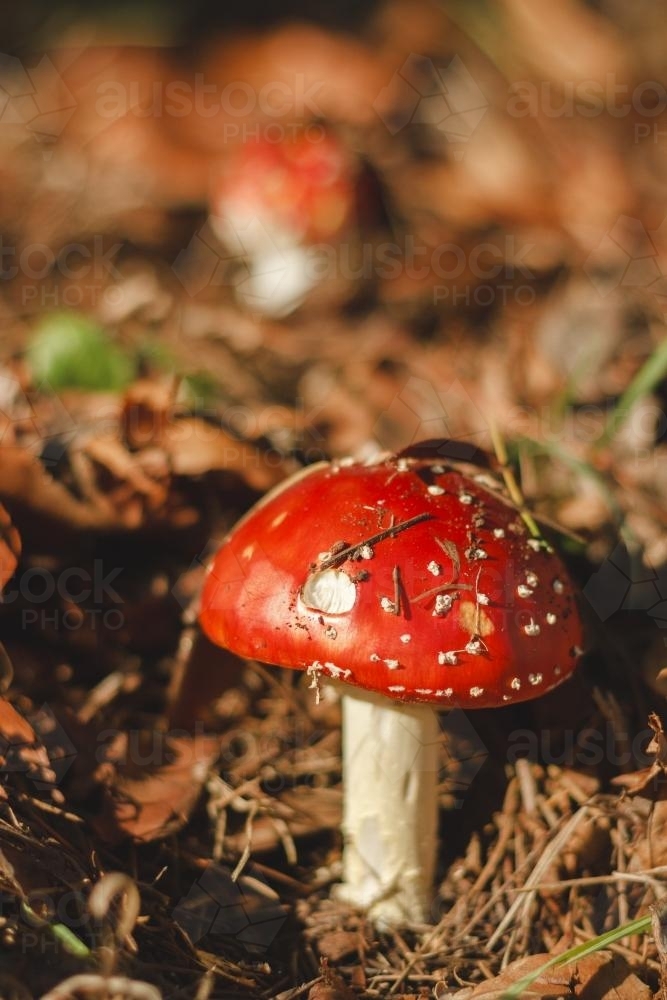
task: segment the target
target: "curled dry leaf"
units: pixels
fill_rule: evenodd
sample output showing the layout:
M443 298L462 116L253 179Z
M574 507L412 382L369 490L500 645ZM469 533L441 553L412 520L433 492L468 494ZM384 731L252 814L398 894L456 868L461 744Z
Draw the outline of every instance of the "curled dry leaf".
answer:
M647 835L638 842L632 856L631 868L636 871L667 864L667 738L661 721L656 713L649 713L648 724L654 734L644 752L655 757L650 766L633 773L619 775L611 780L614 784L625 789L629 795L647 799L652 803Z
M13 525L7 511L0 504L0 591L4 588L16 569L21 549L21 543L19 533Z
M223 430L199 418L186 418L167 422L158 447L144 448L135 453L128 451L119 440L108 434L91 438L69 454L82 499L76 496L62 483L53 478L36 457L26 449L12 446L0 448L0 497L12 510L31 515L31 523L61 523L80 530L136 530L147 522L166 520L175 527L191 525L198 515L173 497L170 487L172 474L193 478L213 470L227 470L238 474L252 489L264 492L286 476L285 463L275 455L266 455L253 445L236 439ZM5 584L14 571L20 549L19 537L6 514L0 516L0 587Z
M288 474L283 460L274 454L267 455L251 444L234 437L223 429L198 417L184 417L167 425L164 434L163 445L175 474L186 476L198 476L210 471L227 471L236 473L252 488L258 491L265 491L280 482Z
M148 470L144 469L137 457L128 452L116 438L110 435L95 437L87 442L81 454L77 456L79 463L83 457L103 469L119 483L108 490L108 499L125 520L141 520L144 513L158 510L166 505L168 494L168 471L165 465ZM79 466L81 476L87 476L89 492L92 496L98 495L98 487L93 481L93 477L85 475L89 470L85 467Z
M317 941L317 947L320 955L335 963L348 958L359 952L361 941L360 932L340 929L321 935Z
M18 447L0 448L0 497L13 508L18 507L30 512L33 517L51 522L55 520L80 529L91 528L103 529L118 526L111 505L100 497L90 501L82 501L73 496L64 485L53 478L30 452Z
M29 778L44 784L54 786L55 774L51 767L47 751L41 743L28 721L4 698L0 698L0 768L5 772L21 772ZM5 789L0 789L3 798Z
M125 393L120 416L121 432L125 441L131 449L136 450L149 446L161 446L164 432L174 410L174 385L147 379L141 379L134 382Z
M103 807L93 823L100 836L111 843L127 838L142 841L151 841L179 829L188 819L206 778L208 770L218 751L219 741L211 737L172 737L152 731L134 731L119 734L107 750L107 760L98 767L95 777L104 789Z
M342 977L329 968L327 960L325 958L322 963L322 979L312 986L308 994L308 1000L352 1000L356 996L351 989L347 986Z
M236 474L250 487L260 492L266 491L284 478L288 471L282 458L274 453L263 452L252 443L233 436L221 426L200 417L178 414L174 399L173 386L141 379L126 392L121 415L121 429L127 444L133 449L158 448L165 454L171 471L176 475L196 477L212 471L228 471Z
M611 780L614 784L623 788L631 795L638 795L653 801L667 800L667 738L661 721L656 713L650 712L648 720L648 724L654 734L645 751L649 755L654 755L654 760L650 766L632 773L617 775Z

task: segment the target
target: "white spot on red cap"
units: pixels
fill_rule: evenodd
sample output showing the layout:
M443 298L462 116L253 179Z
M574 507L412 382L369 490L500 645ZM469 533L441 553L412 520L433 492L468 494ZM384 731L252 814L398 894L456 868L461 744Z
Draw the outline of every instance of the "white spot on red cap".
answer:
M458 660L457 653L454 651L440 651L438 654L438 663L441 665L458 665Z
M522 628L525 634L531 637L535 637L540 635L541 630L539 625L532 617L529 622Z
M443 487L433 484L427 487L428 493L433 496L438 496L442 495L446 492Z
M481 655L485 650L485 644L477 637L473 637L468 642L465 647L466 652L472 655Z
M300 596L303 603L307 608L325 613L336 614L346 613L352 610L356 601L357 591L354 583L345 572L335 569L329 569L313 573L306 581L301 590Z
M480 697L484 692L484 688L476 686L470 688L470 696L474 698Z
M440 616L444 615L451 610L453 604L454 598L451 594L438 594L435 598L435 604L433 612L433 616Z
M332 678L336 679L341 677L345 680L348 680L352 675L352 670L350 669L342 668L330 662L325 662L324 667L330 674Z
M442 568L440 564L434 560L432 560L427 564L427 569L431 574L435 576L439 576L442 572Z

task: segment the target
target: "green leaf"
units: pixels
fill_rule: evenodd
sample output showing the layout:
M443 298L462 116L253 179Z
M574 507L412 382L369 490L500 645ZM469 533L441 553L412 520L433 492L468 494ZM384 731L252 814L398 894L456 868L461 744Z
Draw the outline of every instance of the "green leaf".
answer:
M84 315L73 312L59 312L45 316L37 325L27 352L27 357L35 381L46 382L54 391L71 388L104 391L117 391L126 387L135 375L135 362L112 341L106 333L93 321Z
M21 900L21 910L24 917L31 926L42 928L51 933L67 953L78 958L87 958L91 956L91 951L88 947L72 930L62 923L51 923L37 915L25 900Z

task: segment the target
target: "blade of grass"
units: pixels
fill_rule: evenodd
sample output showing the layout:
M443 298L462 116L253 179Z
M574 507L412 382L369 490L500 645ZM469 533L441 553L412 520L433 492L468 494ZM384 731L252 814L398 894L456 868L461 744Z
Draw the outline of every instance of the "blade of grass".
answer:
M653 353L644 364L620 398L609 416L605 428L595 444L595 449L600 449L608 446L626 421L632 409L640 399L652 392L656 387L667 375L667 339L658 345Z
M652 915L647 915L619 926L599 936L575 946L550 960L515 983L502 993L502 1000L519 1000L522 994L526 990L546 971L586 957L604 949L624 937L647 932L651 929Z
M556 459L566 465L574 471L592 480L595 484L613 516L616 523L623 530L624 513L616 500L612 491L607 484L604 478L594 467L582 460L575 457L555 443L550 441L540 441L527 436L519 436L512 442L515 447L524 449L531 455L537 456L542 455L552 459Z
M517 508L532 537L538 539L542 538L540 530L534 518L526 506L524 496L509 464L506 443L500 432L494 419L489 417L487 422L495 454L500 467L504 482L511 499Z
M26 901L21 900L21 910L24 917L31 926L41 928L49 931L67 953L78 958L87 958L91 956L91 951L87 946L72 930L62 923L52 923L40 917L29 905Z

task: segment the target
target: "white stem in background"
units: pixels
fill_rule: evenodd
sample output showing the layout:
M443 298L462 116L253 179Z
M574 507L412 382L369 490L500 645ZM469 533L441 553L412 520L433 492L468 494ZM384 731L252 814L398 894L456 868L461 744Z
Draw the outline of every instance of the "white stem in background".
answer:
M344 808L343 813L343 884L337 887L338 897L366 911L380 927L429 920L437 847L438 715L432 708L424 705L406 705L347 686L342 697L343 769Z

